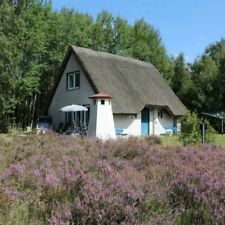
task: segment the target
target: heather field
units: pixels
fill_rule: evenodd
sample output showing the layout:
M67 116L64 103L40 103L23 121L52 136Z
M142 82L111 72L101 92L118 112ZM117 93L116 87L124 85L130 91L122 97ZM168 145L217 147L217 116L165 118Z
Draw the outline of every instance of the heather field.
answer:
M225 150L219 147L211 145L182 147L178 146L167 147L159 145L159 139L155 137L144 139L134 139L102 142L98 140L81 140L65 136L52 135L38 136L16 137L12 139L0 137L0 225L20 225L24 224L37 225L66 225L79 224L101 225L119 224L123 225L172 224L178 225L211 224L224 225L225 217Z

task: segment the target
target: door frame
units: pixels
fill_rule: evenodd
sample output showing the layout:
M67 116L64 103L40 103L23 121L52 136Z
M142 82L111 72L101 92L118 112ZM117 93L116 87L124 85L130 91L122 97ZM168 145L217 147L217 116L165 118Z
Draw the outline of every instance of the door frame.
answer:
M150 133L150 108L146 107L145 106L141 112L141 136L148 136ZM146 125L147 122L147 133L144 133L143 130L143 125ZM148 120L144 123L143 121L143 117L144 115L142 114L147 113L145 114L146 118L144 119Z

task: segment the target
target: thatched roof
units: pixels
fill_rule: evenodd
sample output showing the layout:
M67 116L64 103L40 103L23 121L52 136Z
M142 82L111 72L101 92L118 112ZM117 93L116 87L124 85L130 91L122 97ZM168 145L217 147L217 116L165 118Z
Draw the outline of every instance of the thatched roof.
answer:
M167 107L176 117L184 114L185 108L184 106L165 81L157 70L152 64L129 58L115 55L103 52L98 52L88 49L73 46L72 45L68 54L74 53L76 57L81 64L86 75L95 92L105 92L113 97L112 103L113 113L120 114L133 114L138 113L147 105Z

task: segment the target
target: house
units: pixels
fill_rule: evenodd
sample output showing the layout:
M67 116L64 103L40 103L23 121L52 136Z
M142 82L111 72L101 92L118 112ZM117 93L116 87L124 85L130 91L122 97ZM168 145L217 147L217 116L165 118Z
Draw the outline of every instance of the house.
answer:
M48 114L52 117L53 125L53 129L56 130L60 123L72 122L72 113L63 113L59 111L61 107L72 104L84 105L88 108L88 112L79 112L76 117L76 121L88 124L88 136L92 137L109 138L115 138L116 136L141 136L165 134L169 129L179 128L180 118L184 115L185 107L171 89L154 66L152 64L133 59L115 55L103 52L99 52L74 46L70 46L65 57L53 89L50 101L48 107Z

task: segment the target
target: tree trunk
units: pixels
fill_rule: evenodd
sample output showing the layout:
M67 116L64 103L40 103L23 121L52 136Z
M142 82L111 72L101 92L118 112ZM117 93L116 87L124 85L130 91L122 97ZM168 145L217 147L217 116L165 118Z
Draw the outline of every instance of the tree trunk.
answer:
M33 128L34 120L35 112L36 108L37 94L36 92L34 95L33 102L32 106L33 104L31 119L31 123L30 124L31 128Z

